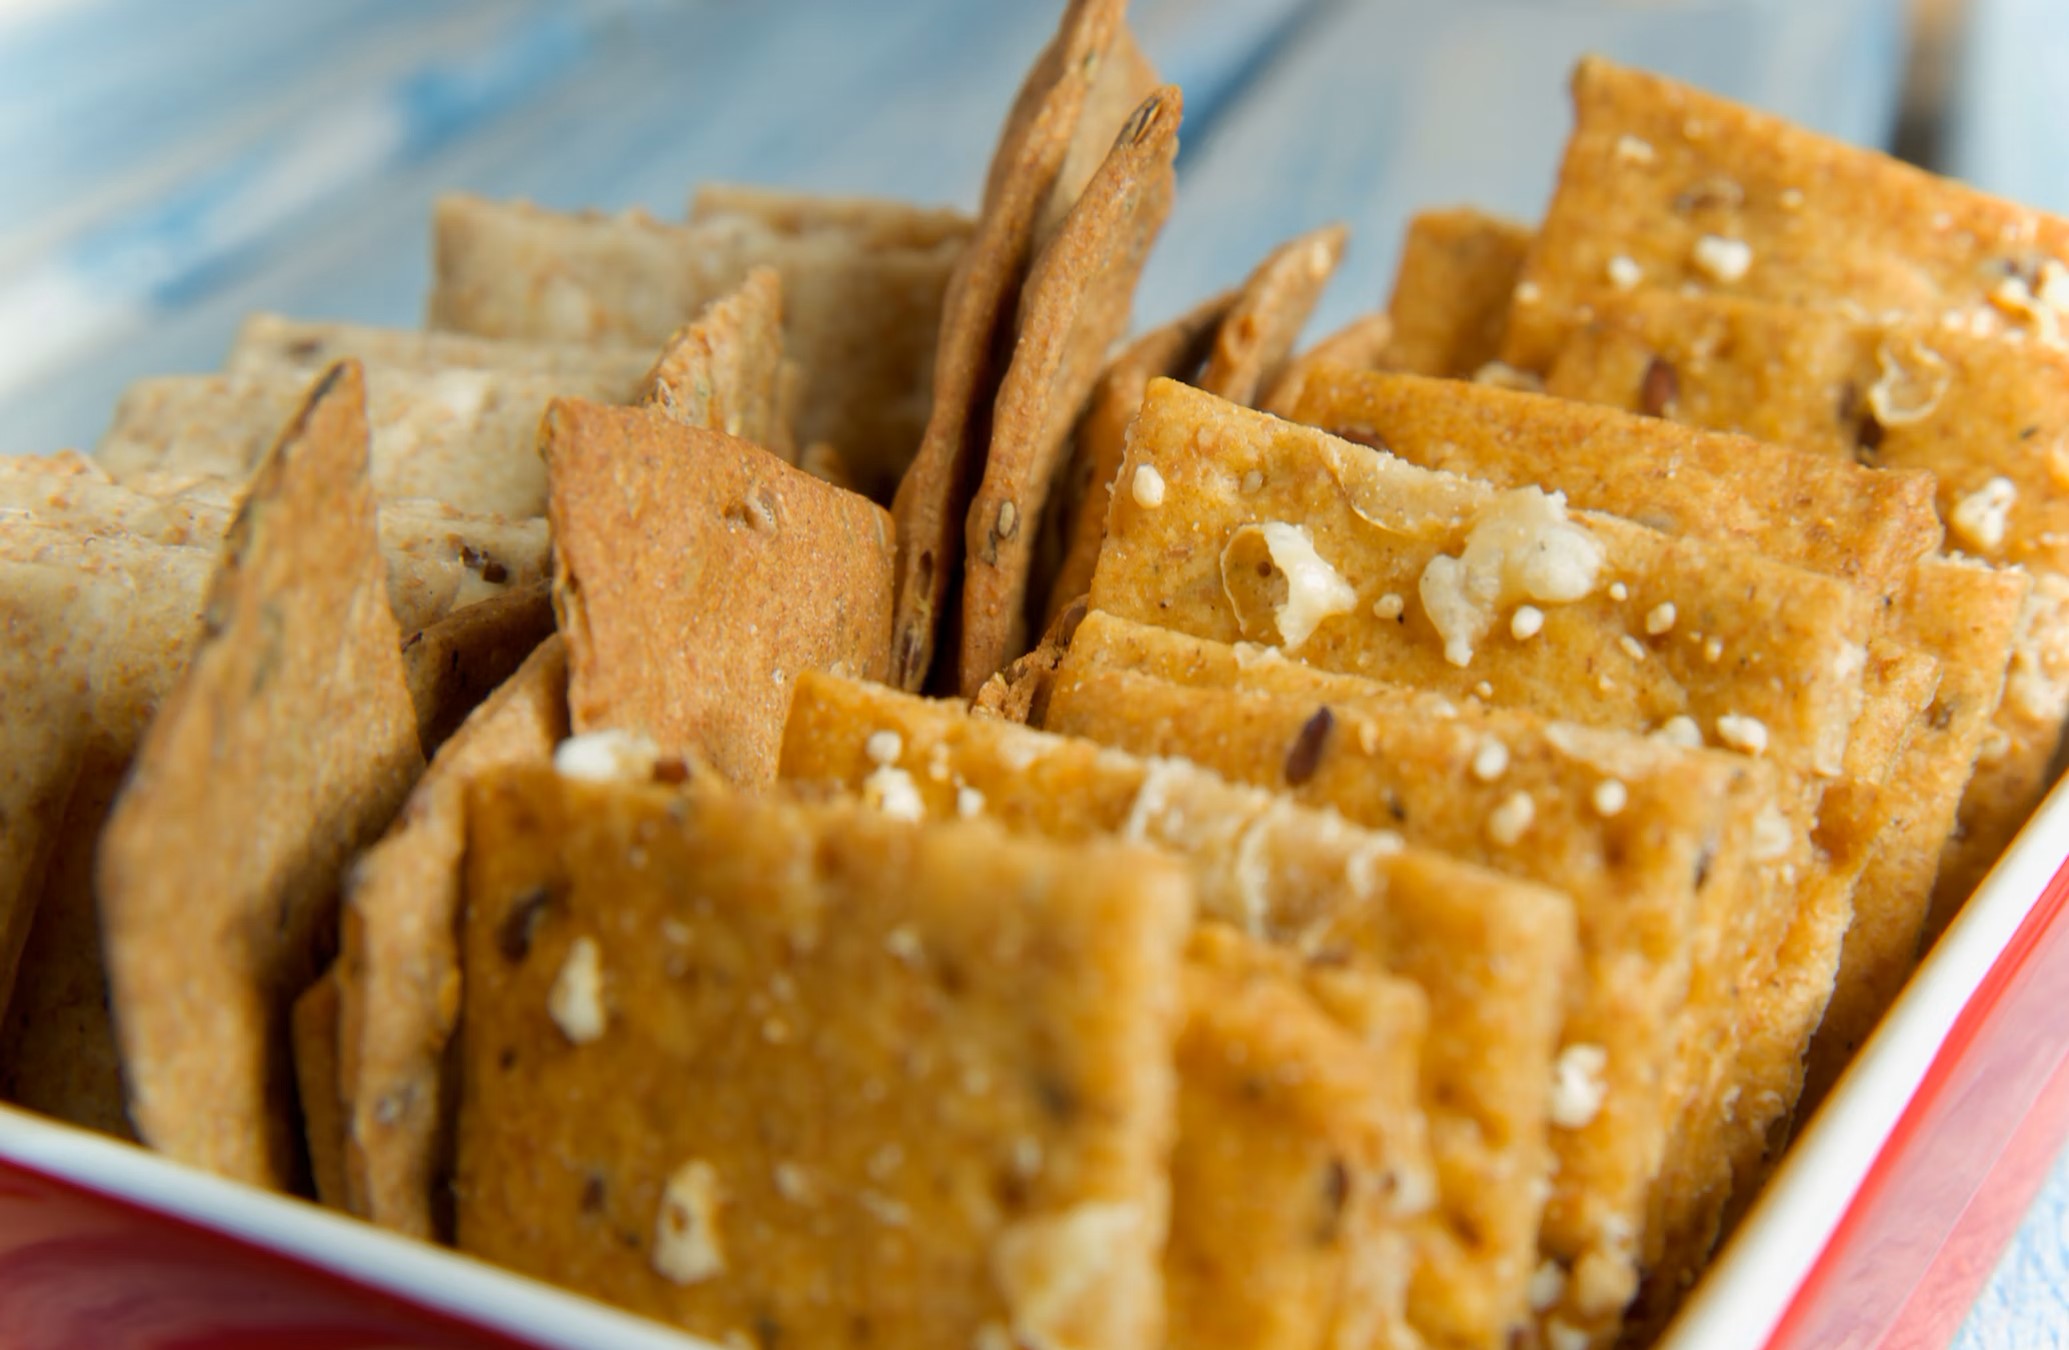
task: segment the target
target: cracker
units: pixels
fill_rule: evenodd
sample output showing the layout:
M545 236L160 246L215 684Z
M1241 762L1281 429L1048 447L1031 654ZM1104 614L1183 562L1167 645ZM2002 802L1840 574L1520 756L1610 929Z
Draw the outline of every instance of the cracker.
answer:
M1205 360L1208 346L1235 298L1233 291L1211 298L1184 315L1135 339L1107 364L1075 429L1071 465L1065 487L1063 559L1051 584L1049 619L1087 592L1104 532L1111 491L1120 471L1127 430L1139 408L1149 381L1159 375L1189 380Z
M1059 614L1035 649L1014 661L985 683L971 703L972 711L1017 723L1039 726L1043 723L1055 669L1060 664L1076 628L1088 610L1083 596L1079 601Z
M335 965L305 991L293 1004L291 1028L297 1095L315 1192L320 1202L334 1208L345 1208L344 1159L344 1118L338 1093L339 987Z
M995 401L980 482L968 509L957 667L966 697L1028 646L1027 613L1035 544L1070 435L1111 343L1126 329L1136 281L1171 205L1181 105L1176 87L1165 87L1146 100L1123 127L1107 157L1028 272L1020 298L1013 350Z
M961 712L958 708L848 681L802 678L786 730L783 771L788 780L902 798L925 817L945 819L976 811L1013 829L1069 840L1113 834L1166 848L1190 868L1203 916L1238 925L1321 964L1357 960L1412 980L1423 990L1440 1034L1424 1046L1420 1092L1438 1164L1436 1207L1412 1233L1418 1267L1410 1292L1410 1319L1441 1342L1492 1343L1520 1313L1520 1286L1535 1239L1539 1202L1532 1179L1546 1175L1545 1086L1563 1018L1574 947L1572 904L1563 896L1413 847L1404 848L1390 827L1354 829L1332 813L1296 808L1257 788L1235 786L1179 760L1149 760Z
M707 182L698 184L689 203L688 222L695 225L735 218L748 219L779 235L798 237L830 232L854 236L870 247L882 249L923 248L967 242L974 223L965 213L950 208L924 207L892 199L822 194L765 185Z
M643 383L641 401L688 425L706 427L748 440L792 464L799 459L792 428L795 399L800 372L786 363L783 351L781 274L770 267L755 267L738 289L707 306L696 319L672 335Z
M1149 388L1122 473L1148 468L1165 484L1158 506L1116 496L1091 592L1091 607L1220 641L1268 640L1311 664L1356 673L1386 657L1389 679L1637 731L1687 716L1704 737L1763 738L1769 757L1826 774L1839 772L1861 697L1860 673L1876 606L1854 587L1719 543L1668 536L1606 515L1575 513L1532 488L1501 492L1158 381ZM1648 616L1670 602L1678 615L1674 631L1649 632ZM1527 601L1542 629L1517 628L1515 614ZM1562 557L1532 579L1523 558ZM1500 571L1493 596L1477 590L1490 567Z
M1160 1343L1168 1154L1175 1128L1173 1054L1191 895L1176 867L1141 849L1015 839L983 821L918 827L864 809L571 782L544 770L503 770L470 791L458 1232L460 1248L718 1340L736 1334L760 1344L893 1345L961 1350L990 1339L1114 1349Z
M547 760L567 731L565 645L556 636L542 644L440 750L390 831L356 863L347 881L340 919L340 958L333 972L340 1007L332 1088L340 1113L342 1205L377 1224L422 1238L450 1237L449 1180L452 1121L459 1093L446 1064L459 1004L460 956L458 948L465 791L469 780L493 767Z
M1210 924L1195 933L1184 975L1189 1017L1177 1043L1178 1135L1172 1158L1172 1232L1165 1257L1168 1344L1204 1347L1410 1346L1424 1344L1404 1322L1409 1250L1403 1217L1431 1186L1421 1111L1415 1100L1418 1052L1429 1016L1419 989L1397 980L1349 969L1316 973L1321 999L1305 989L1297 960ZM1357 1020L1347 1027L1324 1010L1349 1006Z
M1164 84L1122 16L1117 23L1103 53L1088 50L1094 74L1062 164L1036 225L1037 253L1050 244L1079 197L1086 191L1122 130L1137 109ZM1090 26L1080 32L1095 41L1099 30Z
M741 212L686 225L662 223L638 211L615 216L555 213L521 203L449 195L436 208L431 326L489 337L657 347L704 306L736 288L756 265L772 266L783 276L786 350L804 373L795 435L800 446L825 440L839 446L863 491L886 500L917 445L927 416L935 337L947 282L965 248L962 237L948 232L932 242L885 248L852 231L784 232Z
M805 669L827 669L876 680L887 674L893 550L890 522L881 509L723 433L680 425L650 411L556 400L540 428L541 449L552 477L551 519L556 546L554 604L569 645L571 715L576 731L615 727L647 735L666 751L691 751L736 783L772 778L791 683Z
M366 468L367 428L361 371L349 360L328 370L260 467L226 542L204 612L203 635L185 674L145 736L99 847L98 874L108 970L130 1112L144 1141L178 1159L254 1184L291 1187L300 1172L299 1145L289 1127L288 1010L314 976L331 942L337 875L351 853L379 833L423 766L399 655L400 639L386 596Z
M1564 491L1572 505L1619 515L1663 531L1739 543L1782 561L1851 580L1880 594L1894 592L1913 563L1937 550L1942 533L1933 508L1933 479L1923 472L1878 472L1853 463L1742 436L1708 432L1602 407L1483 385L1339 368L1316 373L1291 411L1294 418L1418 464L1511 488L1533 484Z
M1400 831L1407 840L1567 890L1580 914L1585 962L1564 1042L1608 1049L1602 1111L1580 1129L1553 1131L1560 1165L1541 1243L1570 1276L1558 1316L1583 1326L1611 1321L1634 1289L1633 1248L1649 1191L1657 1195L1691 1150L1667 1132L1677 1100L1699 1119L1723 1089L1722 1032L1736 1016L1736 988L1763 946L1771 953L1787 915L1752 854L1751 840L1778 793L1775 775L1731 757L1553 724L1520 709L1478 708L1094 614L1079 627L1050 703L1050 725L1145 753L1186 753L1240 780L1282 785L1289 753L1321 705L1330 708L1334 730L1313 776L1292 789L1301 801L1334 807L1356 822ZM1530 801L1530 818L1517 834L1495 823L1520 793ZM1505 748L1501 772L1490 780L1477 765L1490 740ZM1611 777L1624 788L1613 815L1602 814L1596 791ZM1804 861L1782 841L1787 864Z
M1513 292L1534 236L1529 227L1468 207L1421 212L1410 218L1387 311L1393 330L1391 340L1375 365L1428 376L1468 377L1499 356Z
M1071 0L1055 36L1026 76L994 151L977 226L944 296L932 378L931 403L917 451L899 482L893 505L899 546L891 680L904 689L918 689L927 681L948 616L956 612L951 590L963 549L968 502L983 474L993 406L1003 379L1017 300L1038 246L1038 222L1057 183L1101 54L1109 48L1125 7L1119 0Z
M532 446L540 412L555 394L603 399L616 391L611 381L561 374L453 369L432 373L376 368L369 374L372 482L382 499L424 497L451 503L470 513L524 518L543 513L546 477ZM141 380L126 390L93 457L118 478L175 470L243 482L296 409L310 377L299 369L277 369L230 375L167 376Z
M434 753L486 697L518 669L530 654L555 631L549 586L541 583L454 610L438 621L405 637L401 648L405 677L416 714L420 744L427 755Z
M1333 224L1304 234L1277 247L1244 281L1217 333L1196 383L1200 388L1236 403L1257 405L1266 386L1279 376L1320 295L1342 259L1349 229Z
M1318 372L1333 366L1348 366L1355 369L1378 368L1392 338L1392 320L1386 313L1381 312L1360 316L1292 358L1265 388L1257 406L1276 416L1291 418L1308 379Z
M453 368L519 372L600 381L605 402L632 402L654 359L646 346L507 341L416 329L387 328L332 321L305 321L268 313L254 313L242 323L224 365L228 374L293 369L312 377L336 360L352 356L368 366L433 374Z
M1555 347L1542 317L1557 314L1605 281L1613 258L1623 258L1640 284L1876 315L1896 311L1988 332L2059 337L2059 316L2039 292L2048 290L2045 263L2069 256L2069 221L2031 210L1667 79L1588 57L1577 66L1572 85L1576 116L1554 195L1527 261L1506 344L1508 361L1543 370Z

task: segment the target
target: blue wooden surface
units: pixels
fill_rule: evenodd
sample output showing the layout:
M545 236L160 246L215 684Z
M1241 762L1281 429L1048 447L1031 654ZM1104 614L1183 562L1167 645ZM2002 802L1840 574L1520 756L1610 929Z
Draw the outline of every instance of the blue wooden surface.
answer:
M1054 22L1055 0L768 0L193 0L0 3L0 454L92 444L122 386L143 374L214 368L242 315L255 308L395 324L416 323L427 284L428 203L448 188L677 215L698 179L742 179L969 205L1011 90ZM1135 0L1132 18L1146 50L1187 92L1179 204L1142 287L1137 317L1153 321L1238 278L1277 240L1330 219L1354 226L1352 251L1316 322L1325 327L1384 300L1402 221L1417 206L1471 201L1529 219L1546 197L1567 123L1562 85L1574 56L1592 49L1694 80L1859 142L1888 135L1902 55L1898 0ZM2060 0L1976 0L1947 139L1950 167L1991 187L2069 210L2069 165L2045 132L2069 123L2069 7ZM2069 1168L2059 1168L1958 1341L1970 1350L2064 1342Z

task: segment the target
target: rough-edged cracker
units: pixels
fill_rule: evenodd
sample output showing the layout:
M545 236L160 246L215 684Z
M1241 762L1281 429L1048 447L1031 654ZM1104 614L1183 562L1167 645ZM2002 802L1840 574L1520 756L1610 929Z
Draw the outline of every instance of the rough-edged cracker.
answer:
M787 362L783 350L781 273L762 265L751 270L738 289L706 306L697 318L672 335L642 384L641 401L688 425L708 427L753 442L791 464L799 459L793 428L801 372Z
M380 832L423 766L377 545L374 499L367 477L367 425L361 369L349 360L326 371L263 462L227 538L204 611L203 636L181 681L147 732L99 847L98 878L109 977L130 1113L143 1139L172 1156L234 1178L276 1187L291 1186L301 1171L299 1142L290 1133L289 1005L320 969L331 943L338 872L352 852Z
M1315 776L1293 790L1303 800L1333 806L1360 823L1399 830L1409 839L1565 889L1581 912L1586 974L1564 1035L1567 1043L1609 1046L1607 1108L1583 1129L1553 1133L1561 1164L1543 1239L1548 1255L1572 1271L1561 1315L1580 1325L1609 1323L1633 1290L1637 1228L1655 1172L1686 1152L1667 1134L1676 1097L1705 1101L1723 1089L1718 1035L1735 1015L1733 990L1764 944L1771 952L1785 918L1748 845L1761 813L1774 810L1776 778L1741 760L1556 724L1517 709L1458 707L1441 697L1323 672L1253 649L1226 647L1092 613L1080 626L1050 702L1051 725L1149 753L1185 752L1239 779L1280 785L1289 754L1319 705L1331 708L1333 730ZM1533 806L1529 825L1512 837L1492 822L1519 791ZM1474 764L1490 739L1507 751L1500 775L1485 780ZM1624 787L1618 811L1605 817L1595 794L1610 777Z
M1233 402L1257 406L1267 385L1278 377L1324 288L1340 263L1348 235L1347 227L1332 224L1299 236L1275 248L1244 281L1216 334L1196 383L1201 388Z
M606 402L632 402L654 358L646 346L575 343L530 343L414 329L385 328L341 322L297 320L271 313L255 313L245 319L226 359L225 370L232 374L287 368L300 370L312 377L337 359L352 357L371 367L404 369L429 374L453 368L510 371L601 380Z
M565 645L555 636L542 644L438 752L389 833L356 862L347 880L340 918L340 956L333 973L339 1005L336 1063L331 1085L340 1109L342 1205L376 1223L422 1238L450 1237L451 1126L459 1095L446 1058L459 1008L461 970L457 936L461 907L464 796L468 780L492 767L546 760L567 732Z
M935 338L945 287L964 249L962 237L947 233L933 242L887 248L853 231L782 232L748 214L732 212L690 226L659 222L639 211L615 216L561 214L519 204L452 195L437 203L431 326L491 337L658 346L702 307L737 286L756 265L774 266L783 276L786 350L804 372L796 435L801 446L827 440L839 446L863 491L885 500L912 455L927 414Z
M1566 896L1401 843L1390 819L1370 829L1351 827L1334 813L1293 806L1258 788L1233 785L1183 761L1147 759L1002 722L963 715L959 708L849 681L810 676L800 680L785 738L783 773L788 781L858 790L881 799L910 783L916 810L942 820L973 811L1013 828L1068 840L1112 834L1168 849L1191 869L1202 915L1241 926L1318 962L1366 961L1417 983L1442 1034L1423 1049L1421 1090L1438 1166L1436 1208L1413 1234L1419 1267L1410 1288L1410 1318L1438 1344L1496 1344L1516 1316L1539 1220L1533 1180L1545 1175L1544 1096L1574 961L1573 906Z
M1057 182L1082 115L1094 74L1121 23L1121 0L1070 0L1055 37L1028 73L1018 93L991 161L980 217L942 302L928 414L918 448L897 487L893 508L899 543L890 682L916 690L927 681L951 618L968 503L982 477L994 402L1005 374L1016 305L1039 241L1038 224Z
M305 990L292 1006L291 1033L298 1102L315 1194L321 1203L342 1210L345 1206L344 1159L344 1118L338 1093L339 1009L339 985L335 965Z
M890 199L822 194L754 184L707 182L698 184L691 197L687 219L693 225L742 216L780 235L799 236L830 232L854 235L873 248L923 248L966 242L974 224L968 215L950 208L921 206Z
M1180 971L1193 906L1181 872L1144 849L1015 838L984 822L915 826L857 807L571 781L537 768L478 779L469 796L463 1094L459 1132L459 1247L718 1340L734 1334L760 1345L966 1347L991 1340L1106 1350L1160 1343Z
M1576 117L1555 192L1526 264L1506 343L1507 360L1542 370L1554 350L1543 317L1557 314L1608 278L1612 258L1624 258L1642 286L1703 291L1871 315L1899 311L1980 331L2059 337L2059 314L2037 294L2046 287L2043 263L2069 258L2069 223L1675 82L1590 57L1579 64L1572 83Z
M1937 550L1941 538L1929 474L1880 472L1788 446L1691 428L1601 407L1526 392L1408 375L1335 368L1311 376L1291 414L1294 419L1389 452L1412 463L1510 487L1533 484L1564 491L1572 505L1619 515L1663 531L1745 544L1782 561L1851 580L1884 595L1894 590L1913 563Z
M1513 292L1534 235L1528 227L1467 207L1420 212L1409 221L1387 311L1393 327L1391 339L1374 365L1430 376L1464 378L1472 375L1500 354Z
M1274 379L1265 388L1256 406L1274 415L1291 418L1309 378L1317 372L1337 365L1360 369L1377 368L1392 337L1392 320L1384 311L1358 317L1290 359Z
M1140 105L1165 83L1140 47L1124 17L1115 27L1104 53L1094 54L1093 78L1063 161L1036 224L1036 251L1047 248L1077 200L1093 180L1124 125Z
M1032 265L1020 295L1012 356L999 386L980 481L967 511L957 669L962 692L967 697L1027 646L1029 600L1036 544L1069 439L1110 345L1127 327L1135 284L1171 205L1181 101L1176 87L1164 87L1145 100L1119 132L1110 152Z
M549 587L543 582L454 610L436 622L406 635L402 645L403 668L417 718L420 744L427 755L433 755L485 698L515 672L531 653L556 630Z
M556 400L541 426L541 448L553 480L550 514L555 542L554 604L569 645L571 715L576 731L613 727L644 733L666 751L691 751L736 783L762 782L773 775L791 684L802 670L821 668L878 680L888 672L893 546L887 514L864 498L815 479L754 446L707 429L684 426L651 411Z

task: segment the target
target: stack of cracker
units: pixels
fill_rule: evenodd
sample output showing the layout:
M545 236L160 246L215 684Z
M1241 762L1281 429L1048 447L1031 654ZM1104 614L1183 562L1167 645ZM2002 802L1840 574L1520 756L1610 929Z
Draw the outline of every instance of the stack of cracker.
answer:
M1391 306L1296 354L1296 339L1346 246L1340 226L1294 238L1188 315L1125 342L1135 282L1170 208L1181 101L1136 48L1117 0L1074 0L1012 102L975 217L883 201L706 185L681 223L453 197L437 210L431 328L416 333L254 317L221 374L140 383L95 451L0 468L7 770L0 770L0 1084L9 1100L560 1283L728 1344L1561 1350L1647 1341L2043 786L2069 693L2056 564L2058 306L2069 306L2069 228L1601 62L1576 76L1581 118L1551 211L1536 232L1461 210L1416 219Z

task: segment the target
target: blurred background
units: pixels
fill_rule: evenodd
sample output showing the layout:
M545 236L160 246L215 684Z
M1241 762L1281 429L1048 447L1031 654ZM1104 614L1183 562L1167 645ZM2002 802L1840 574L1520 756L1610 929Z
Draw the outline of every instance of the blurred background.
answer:
M680 217L696 181L743 180L972 206L995 133L1023 69L1055 25L1056 0L95 0L0 0L0 454L91 446L122 387L140 375L213 369L249 310L414 326L427 289L429 203L447 189ZM1144 50L1186 94L1179 200L1138 299L1137 324L1155 321L1238 279L1277 241L1330 219L1353 226L1352 251L1315 319L1318 332L1385 301L1406 216L1420 206L1472 203L1531 220L1546 201L1568 120L1564 83L1575 56L1590 50L1666 72L2047 208L2069 210L2069 159L2056 148L2069 116L2068 0L1134 0L1130 14ZM2060 1168L1961 1336L1964 1347L2031 1346L2069 1342L2069 1179Z

